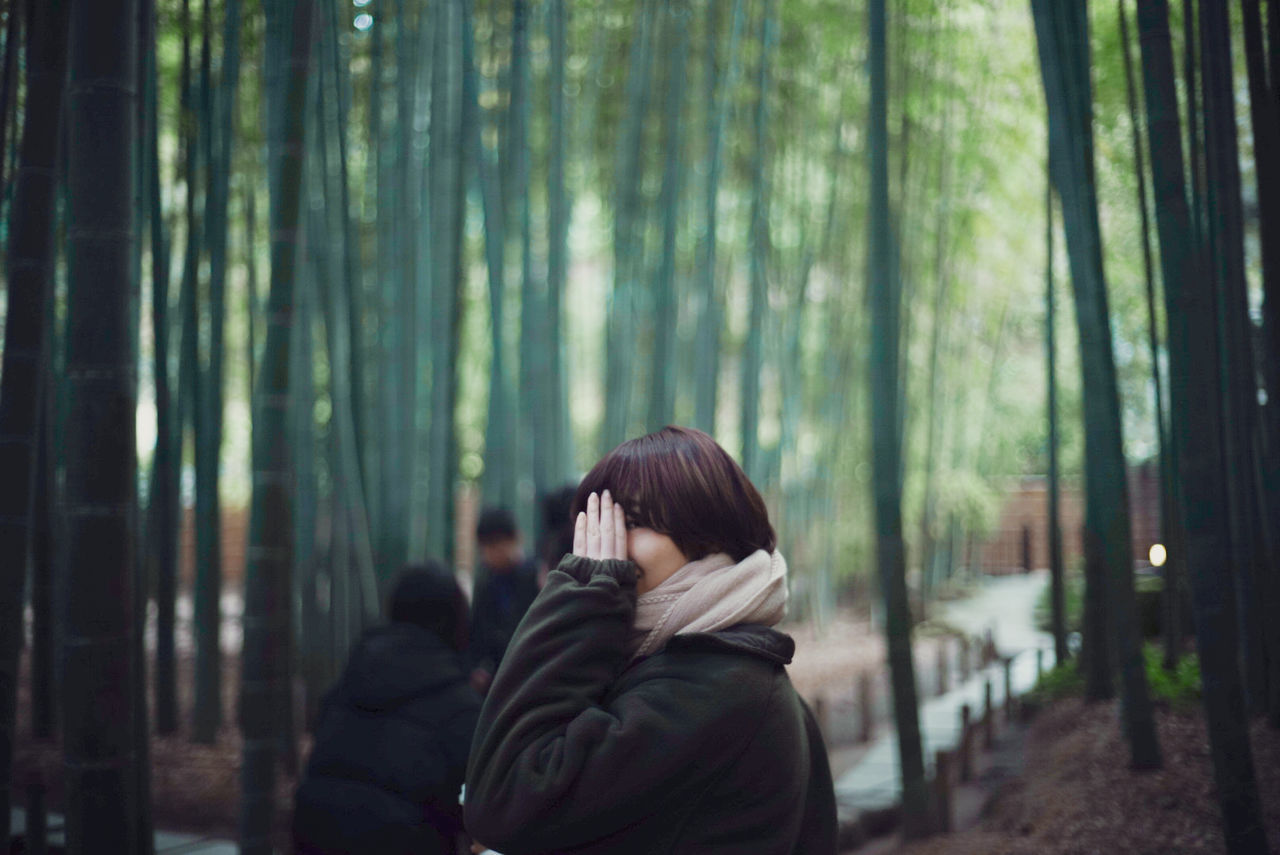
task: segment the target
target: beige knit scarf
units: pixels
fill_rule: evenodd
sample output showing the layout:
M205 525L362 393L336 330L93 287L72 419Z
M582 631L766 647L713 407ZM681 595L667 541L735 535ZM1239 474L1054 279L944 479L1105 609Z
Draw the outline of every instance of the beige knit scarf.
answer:
M631 642L632 660L657 652L676 634L714 631L745 623L773 626L784 617L787 603L786 562L779 551L758 550L736 564L728 554L716 553L686 564L654 589L638 597L636 616Z

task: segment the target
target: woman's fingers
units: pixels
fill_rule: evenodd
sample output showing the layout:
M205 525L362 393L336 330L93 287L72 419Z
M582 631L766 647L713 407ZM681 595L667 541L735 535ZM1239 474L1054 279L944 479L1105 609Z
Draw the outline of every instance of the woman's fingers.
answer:
M627 531L626 527L625 514L620 504L614 504L615 550L614 558L625 559L627 554Z
M600 499L593 491L588 498L586 515L587 531L587 545L586 556L592 558L600 558Z
M617 557L613 554L615 541L614 536L614 505L611 495L608 490L602 492L600 507L600 552L598 557L602 559L609 559Z
M576 519L575 524L573 544L573 554L576 556L587 556L587 517L585 512L579 512Z
M596 559L625 559L627 550L627 536L625 514L621 505L614 502L610 492L606 490L601 494L591 493L588 497L586 511L579 513L575 521L573 554Z

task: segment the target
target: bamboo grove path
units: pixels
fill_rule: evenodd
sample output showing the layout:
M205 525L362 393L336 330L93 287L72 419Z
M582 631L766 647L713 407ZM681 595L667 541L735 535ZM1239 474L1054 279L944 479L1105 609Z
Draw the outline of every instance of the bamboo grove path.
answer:
M969 677L941 695L924 700L920 706L920 725L926 758L933 759L938 749L954 749L959 742L961 709L967 703L976 721L982 714L987 683L992 685L992 704L997 708L1004 706L1004 670L999 658L1012 658L1011 687L1015 696L1031 689L1037 678L1036 649L1046 650L1043 661L1046 666L1052 661L1052 636L1035 628L1035 606L1048 582L1048 572L1039 571L1029 574L986 578L974 596L942 605L940 620L965 635L977 637L991 630L997 654L996 663L974 671ZM893 809L900 799L900 780L896 732L891 720L880 730L861 759L837 777L835 788L843 822L852 821L861 813ZM928 686L929 672L920 671L920 684ZM952 664L951 673L959 674Z

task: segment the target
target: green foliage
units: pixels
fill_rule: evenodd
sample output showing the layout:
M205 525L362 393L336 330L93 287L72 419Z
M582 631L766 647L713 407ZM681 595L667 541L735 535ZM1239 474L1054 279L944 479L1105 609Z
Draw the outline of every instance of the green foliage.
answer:
M1068 697L1080 696L1084 689L1084 679L1074 659L1068 661L1044 672L1028 695L1028 700L1039 704L1049 703Z
M1148 682L1153 699L1167 703L1176 708L1194 706L1200 702L1202 689L1201 674L1198 657L1195 653L1188 653L1181 657L1172 671L1163 668L1163 649L1155 643L1144 646L1144 659Z
M1158 644L1147 644L1144 649L1144 662L1147 680L1153 700L1170 706L1175 709L1185 709L1199 704L1202 690L1201 675L1198 658L1193 652L1184 655L1171 672L1163 667L1163 651ZM1028 695L1028 700L1041 704L1048 703L1068 697L1082 696L1084 689L1084 679L1075 660L1070 660L1043 673Z

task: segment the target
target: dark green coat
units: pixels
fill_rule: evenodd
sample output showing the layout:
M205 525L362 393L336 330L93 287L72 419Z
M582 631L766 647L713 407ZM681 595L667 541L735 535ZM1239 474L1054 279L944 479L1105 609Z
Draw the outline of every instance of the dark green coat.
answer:
M719 632L678 635L659 653L628 666L627 644L635 609L635 565L623 560L598 561L570 556L560 564L522 622L485 701L472 746L466 785L465 823L474 838L506 855L545 853L723 853L727 855L827 855L836 851L836 816L832 781L824 746L814 718L794 690L784 669L795 648L790 637L765 627L744 625Z

